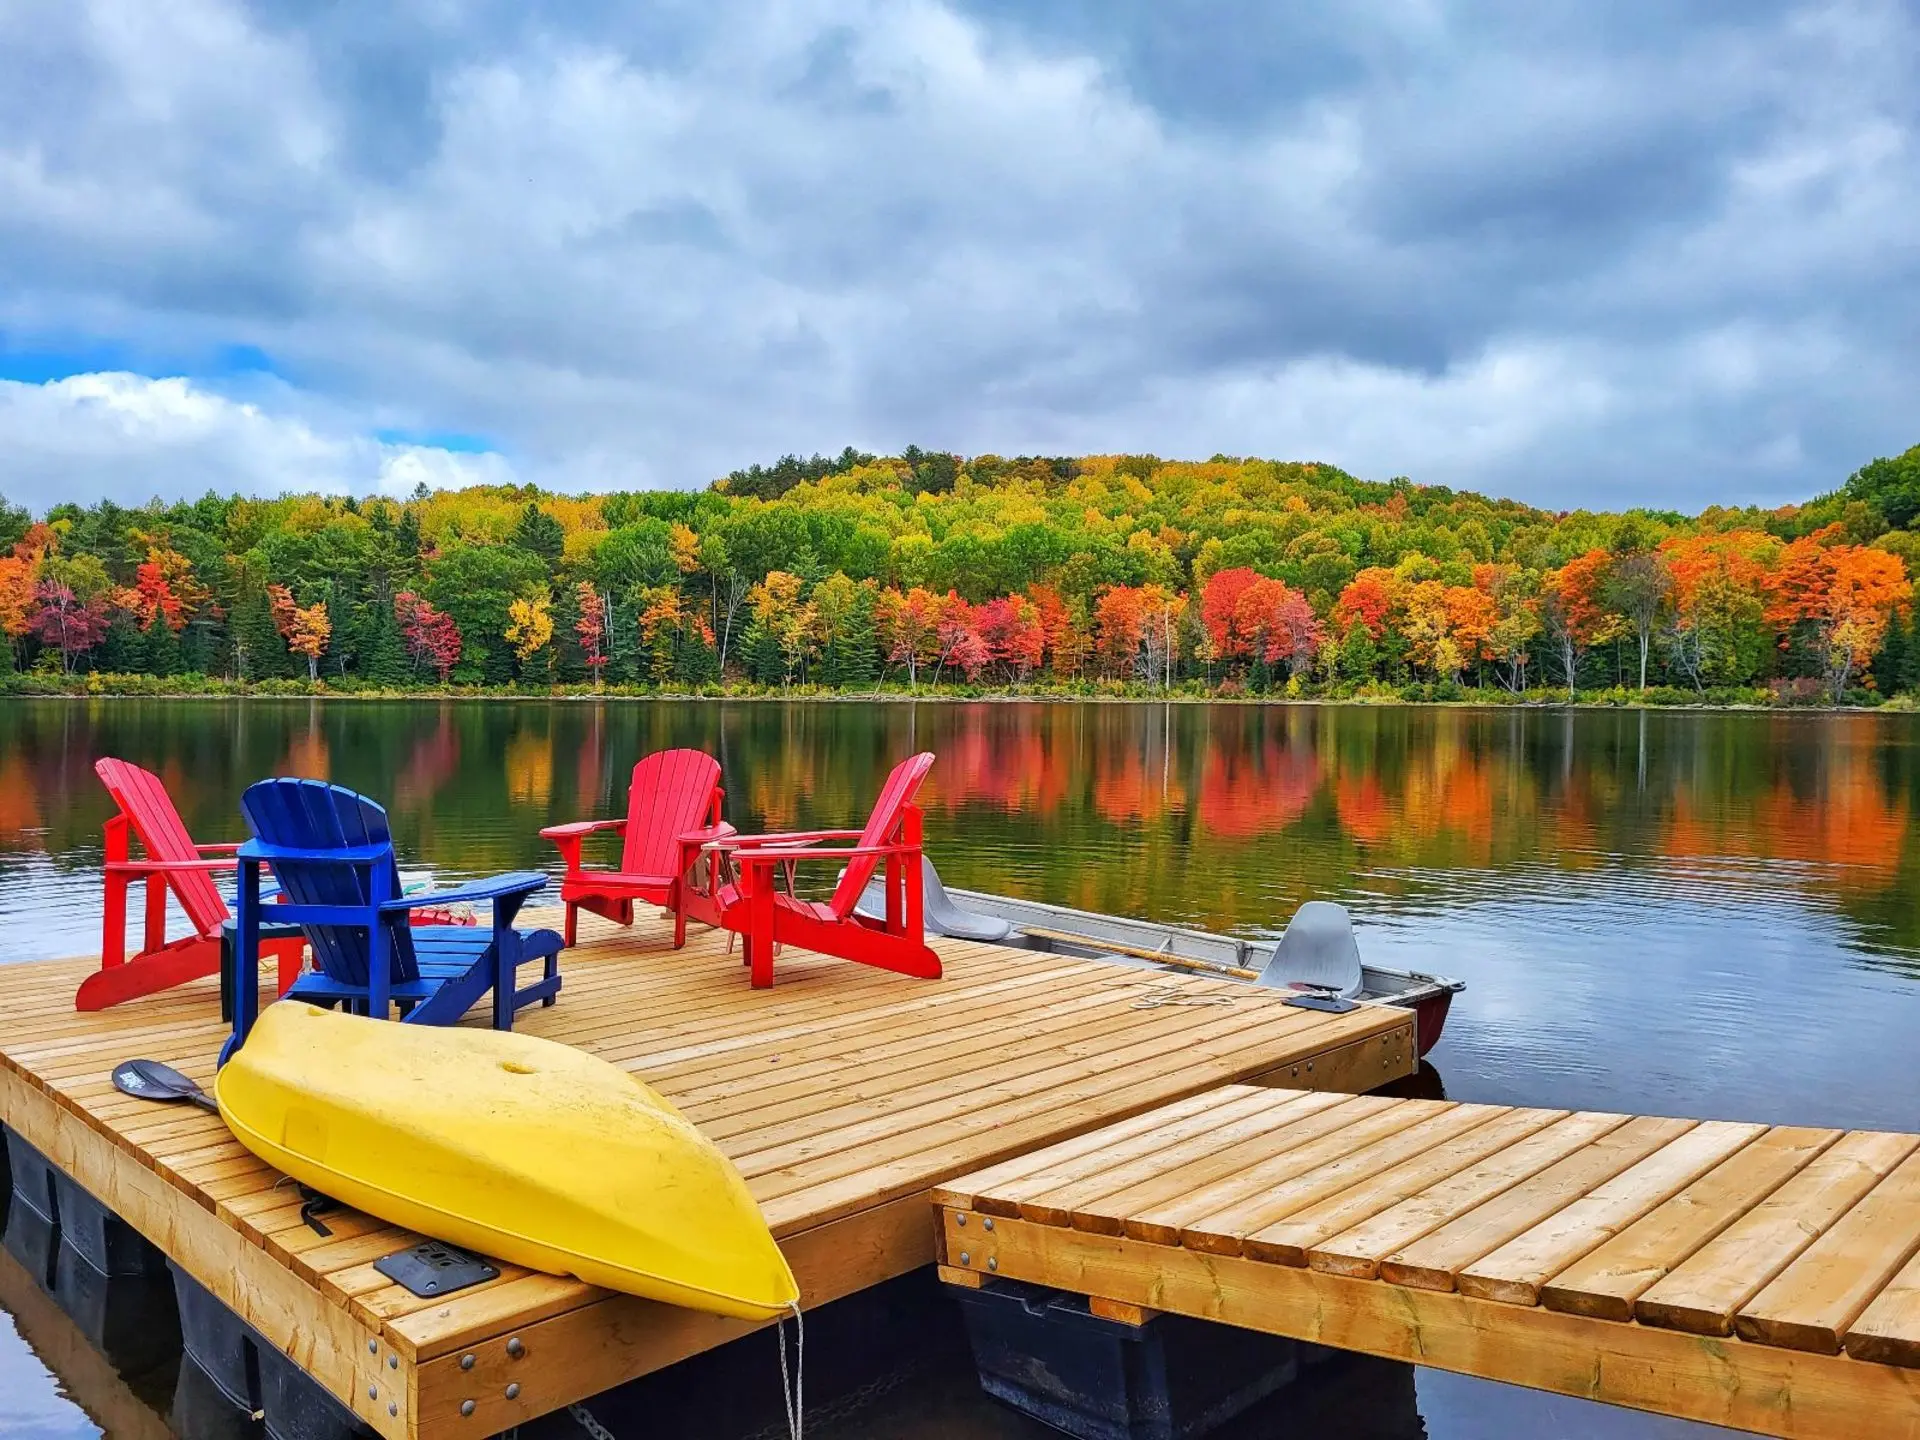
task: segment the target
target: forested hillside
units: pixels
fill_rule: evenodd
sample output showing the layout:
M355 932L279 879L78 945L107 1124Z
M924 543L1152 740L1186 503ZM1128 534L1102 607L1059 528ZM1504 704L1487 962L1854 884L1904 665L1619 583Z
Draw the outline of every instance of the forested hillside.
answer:
M1000 459L919 452L884 459L852 451L736 472L703 491L570 496L507 487L418 494L409 499L206 497L188 504L0 509L0 662L12 690L451 687L872 690L879 687L1503 697L1605 691L1611 698L1875 701L1920 684L1909 578L1920 544L1920 447L1865 466L1831 495L1786 509L1561 514L1404 480L1365 482L1328 465L1228 458L1174 463L1147 456Z

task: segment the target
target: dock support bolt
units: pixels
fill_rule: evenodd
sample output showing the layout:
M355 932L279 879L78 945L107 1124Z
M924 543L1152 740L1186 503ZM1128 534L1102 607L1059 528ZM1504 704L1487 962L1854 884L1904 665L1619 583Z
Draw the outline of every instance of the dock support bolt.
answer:
M388 1359L388 1365L390 1369L398 1370L399 1365L399 1357L395 1354L390 1353Z
M983 1226L985 1230L990 1231L995 1230L993 1218L989 1217L983 1220Z
M505 1349L508 1356L516 1359L521 1357L525 1352L525 1347L522 1341L517 1337L511 1337L506 1343Z
M513 1400L518 1398L521 1386L516 1382L507 1384L505 1391L505 1395L508 1400Z
M970 1252L962 1251L959 1256L960 1263L964 1266L970 1265Z
M377 1339L371 1339L367 1342L369 1354L378 1354L378 1344Z
M461 1356L459 1363L460 1368L464 1371L470 1371L474 1366L476 1358L474 1354L470 1353L466 1353Z
M955 1222L959 1227L964 1227L967 1222L967 1217L965 1213L956 1214Z
M464 1417L470 1417L474 1414L476 1407L476 1402L470 1398L462 1402L460 1406L460 1414Z
M987 1264L987 1268L991 1271L997 1272L998 1266L997 1257L989 1257Z

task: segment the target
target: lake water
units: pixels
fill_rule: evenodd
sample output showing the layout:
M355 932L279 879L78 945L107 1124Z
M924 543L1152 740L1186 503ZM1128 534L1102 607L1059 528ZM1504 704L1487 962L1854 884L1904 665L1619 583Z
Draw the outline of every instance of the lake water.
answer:
M630 765L644 751L684 743L721 757L731 817L743 830L857 824L889 765L917 748L939 754L926 800L928 847L949 883L1258 937L1275 935L1300 901L1333 898L1354 910L1369 958L1467 980L1432 1062L1449 1098L1852 1127L1920 1128L1912 1055L1920 1008L1920 717L1117 704L118 702L0 702L0 962L98 951L100 824L112 811L91 761L116 754L158 771L198 839L235 839L244 784L276 772L325 777L386 799L405 858L444 879L552 864L540 825L616 813ZM1403 1367L1347 1368L1248 1418L1236 1437L1706 1436L1703 1428ZM165 1425L169 1379L74 1365L26 1300L0 1306L0 1438L130 1432L129 1404ZM938 1364L809 1434L914 1440L1045 1435L978 1396L964 1365ZM716 1359L720 1385L770 1386L770 1354ZM635 1434L704 1436L699 1422L661 1430L658 1410Z

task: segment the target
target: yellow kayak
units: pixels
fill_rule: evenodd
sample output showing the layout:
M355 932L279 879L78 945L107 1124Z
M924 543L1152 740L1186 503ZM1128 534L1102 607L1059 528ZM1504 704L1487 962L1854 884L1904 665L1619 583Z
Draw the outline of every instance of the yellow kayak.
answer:
M756 1320L776 1318L798 1297L795 1281L743 1180L725 1156L663 1097L619 1068L571 1047L525 1035L466 1028L433 1028L355 1017L289 1001L267 1006L242 1047L218 1073L215 1090L222 1117L247 1149L308 1186L357 1209L433 1238L527 1267L678 1305Z

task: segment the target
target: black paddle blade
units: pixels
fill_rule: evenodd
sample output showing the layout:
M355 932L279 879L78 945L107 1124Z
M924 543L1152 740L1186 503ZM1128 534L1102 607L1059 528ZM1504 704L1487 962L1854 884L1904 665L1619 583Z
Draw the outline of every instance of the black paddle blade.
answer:
M133 1097L161 1102L190 1102L217 1113L217 1102L194 1081L177 1070L160 1062L144 1059L121 1062L111 1073L111 1080L117 1090Z

